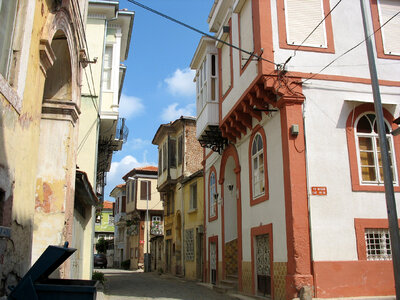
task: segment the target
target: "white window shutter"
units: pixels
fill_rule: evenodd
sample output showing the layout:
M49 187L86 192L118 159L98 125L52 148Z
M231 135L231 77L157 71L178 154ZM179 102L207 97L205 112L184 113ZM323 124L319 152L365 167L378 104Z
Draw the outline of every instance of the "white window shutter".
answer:
M230 47L224 44L221 49L221 53L222 71L222 93L225 94L230 87L231 83L231 72L230 67L231 69L230 60Z
M382 33L383 45L385 55L386 54L391 54L400 55L400 15L398 15L389 22L381 29ZM396 0L378 0L379 17L381 26L386 22L400 10L400 1Z
M245 4L244 4L240 13L240 30L241 48L249 52L253 52L254 50L253 39L253 34L252 13L252 9L251 0L247 0ZM250 56L246 53L242 52L241 55L242 60L241 63L242 67L244 65L249 57Z
M291 45L300 45L304 40L324 18L324 13L322 0L285 0L287 43ZM325 27L325 22L323 22L303 44L303 46L308 46L325 48L327 47Z

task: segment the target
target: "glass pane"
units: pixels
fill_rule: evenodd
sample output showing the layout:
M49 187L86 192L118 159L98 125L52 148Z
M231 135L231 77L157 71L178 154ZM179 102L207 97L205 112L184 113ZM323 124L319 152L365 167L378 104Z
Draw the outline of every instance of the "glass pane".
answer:
M0 1L0 18L1 22L0 31L0 73L5 77L7 77L8 66L12 47L12 36L14 24L14 20L16 9L17 1L12 1L9 0L5 1Z
M385 127L384 129L386 134L390 134L390 131L388 126L386 122L384 122L384 127ZM377 133L378 133L377 122L375 122L374 125L374 132Z
M212 101L216 100L216 86L215 82L216 82L215 78L212 78L211 81L211 100L214 100Z
M371 150L373 149L372 142L372 138L364 137L359 137L359 146L360 150Z
M255 155L257 152L257 147L256 140L257 142L256 138L255 138L252 145L252 155Z
M211 60L212 66L212 76L215 76L216 74L216 62L215 55L213 55L211 56L212 62Z
M258 161L256 156L254 159L253 157L253 172L255 172L258 168Z
M368 115L363 115L365 116L361 117L357 124L357 132L362 133L371 133L372 131L372 127L370 122L367 116Z
M361 168L362 174L362 180L365 181L376 181L376 178L375 167L363 167Z
M258 148L257 146L258 151L259 151L263 149L263 145L261 136L259 135L257 135L258 139Z
M374 166L374 156L373 152L360 152L360 161L362 166Z

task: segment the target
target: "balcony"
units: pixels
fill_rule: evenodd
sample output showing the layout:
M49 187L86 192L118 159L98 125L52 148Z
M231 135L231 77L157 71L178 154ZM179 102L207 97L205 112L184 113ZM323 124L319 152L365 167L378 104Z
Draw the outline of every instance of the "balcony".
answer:
M160 222L152 222L151 225L150 230L150 234L154 236L160 236L164 234L163 229L163 224Z

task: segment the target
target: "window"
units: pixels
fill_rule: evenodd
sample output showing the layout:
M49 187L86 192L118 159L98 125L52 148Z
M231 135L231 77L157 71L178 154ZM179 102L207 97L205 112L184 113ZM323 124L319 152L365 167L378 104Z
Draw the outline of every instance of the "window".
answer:
M127 200L128 204L131 200L131 181L129 181L126 185L126 190Z
M376 115L373 113L366 113L359 118L356 123L355 128L356 139L359 156L358 157L360 178L362 184L383 184L383 171L382 164L379 141L376 119ZM393 139L387 123L385 121L385 128L391 168L393 177L395 184L397 181L394 163L393 148Z
M110 225L114 225L114 215L113 217L110 213L108 221L109 226Z
M260 203L269 199L268 183L267 154L266 138L264 129L258 124L253 130L249 143L249 163L250 167L249 178L251 188L250 191L250 205L254 205Z
M334 53L333 40L333 34L331 16L329 15L330 7L329 0L278 0L277 3L280 47L286 49L291 49L321 52ZM323 20L326 15L328 17L317 27L318 24Z
M221 81L222 79L222 95L225 95L231 87L231 47L228 47L230 46L224 44L221 48L221 56L220 54L221 59L222 69L222 76Z
M11 56L12 52L12 43L16 10L18 1L14 0L14 1L5 0L7 1L0 1L0 18L1 22L0 31L0 41L3 41L0 44L0 74L2 74L4 78L7 78L9 69Z
M210 204L209 211L209 217L211 218L216 217L216 213L217 199L218 195L217 193L216 180L216 176L214 171L212 171L210 176L209 183L209 206Z
M183 161L183 135L180 135L178 138L178 144L177 148L178 147L177 151L178 155L178 165L181 165Z
M172 168L176 168L176 140L174 139L169 139L169 167Z
M158 155L158 174L161 174L163 169L162 166L162 148L159 148Z
M372 17L373 21L374 31L376 31L375 38L377 49L377 53L378 57L385 58L395 58L400 59L400 42L398 37L400 36L400 18L396 17L390 20L390 22L386 23L389 19L393 17L400 9L400 5L399 1L395 0L375 0L371 2ZM381 27L384 23L385 25L382 29L377 31L377 29Z
M151 200L151 181L140 181L141 185L140 186L141 191L140 196L140 200Z
M162 150L163 154L162 152L163 157L162 162L163 166L162 167L163 173L166 170L167 166L167 143L164 143L163 146L163 152Z
M106 45L105 50L104 56L103 75L103 88L106 90L110 90L112 86L111 81L112 83L112 59L113 49L112 45Z
M365 229L365 233L366 251L367 260L391 260L392 256L389 229L384 229L378 228L380 229Z
M262 139L260 134L256 134L252 144L252 181L253 197L257 197L263 194L265 190L264 173L264 163L263 144Z
M188 229L186 230L185 231L185 255L186 261L194 261L194 230L192 229Z
M190 209L193 210L197 209L197 183L194 183L190 185Z
M249 52L254 52L253 35L253 27L252 20L253 22L252 13L252 7L251 0L247 0L241 9L239 16L240 44L240 48L241 48ZM250 57L246 52L241 52L240 58L241 62L240 63L242 67L247 63Z
M212 54L211 57L211 95L210 100L215 101L217 98L217 83L216 64L216 55Z

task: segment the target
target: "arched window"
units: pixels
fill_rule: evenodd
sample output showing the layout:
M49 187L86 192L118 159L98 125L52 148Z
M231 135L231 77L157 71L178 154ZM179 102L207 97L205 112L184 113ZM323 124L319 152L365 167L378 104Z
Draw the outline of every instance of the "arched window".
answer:
M265 189L264 162L263 141L261 135L262 134L257 133L254 138L252 145L251 155L252 167L252 184L253 198L257 198L265 193Z
M216 196L217 198L216 189L216 179L215 172L212 172L210 176L210 193L209 197L210 201L210 217L215 217L216 215L216 207L217 201Z
M383 171L380 146L376 119L376 115L371 112L363 113L356 121L355 126L356 143L357 147L359 172L360 180L361 184L383 184ZM393 182L397 184L397 175L394 157L394 150L393 138L390 132L390 128L386 120L384 121L387 144L389 155L389 160L393 178Z

